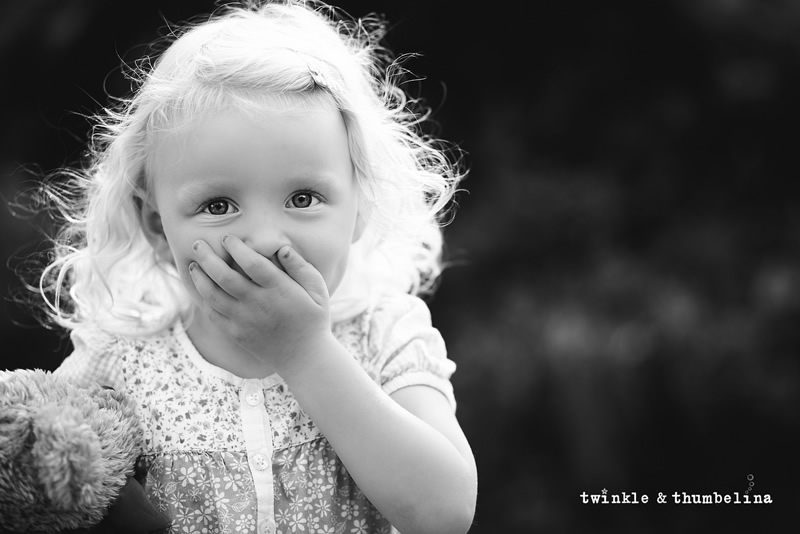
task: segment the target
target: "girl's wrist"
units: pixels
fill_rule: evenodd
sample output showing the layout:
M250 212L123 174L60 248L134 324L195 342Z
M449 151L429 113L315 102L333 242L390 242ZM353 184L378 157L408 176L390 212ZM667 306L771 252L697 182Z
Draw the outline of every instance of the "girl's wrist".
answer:
M307 339L296 347L288 358L284 358L277 370L278 374L290 385L295 382L302 380L316 371L323 360L330 357L338 351L344 350L332 333L328 331L312 338Z

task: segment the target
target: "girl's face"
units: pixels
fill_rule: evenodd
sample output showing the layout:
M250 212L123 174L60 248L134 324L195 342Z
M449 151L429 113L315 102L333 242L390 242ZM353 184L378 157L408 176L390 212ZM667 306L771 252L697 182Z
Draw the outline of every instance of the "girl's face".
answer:
M249 115L234 111L208 113L179 134L163 137L154 154L152 179L154 203L145 213L145 222L164 251L168 247L183 282L192 295L199 298L188 273L188 266L194 258L192 244L201 238L235 269L241 272L220 244L226 234L235 235L260 254L276 263L275 254L281 246L289 244L321 273L332 295L345 274L351 244L359 237L357 188L343 119L335 107L317 104Z

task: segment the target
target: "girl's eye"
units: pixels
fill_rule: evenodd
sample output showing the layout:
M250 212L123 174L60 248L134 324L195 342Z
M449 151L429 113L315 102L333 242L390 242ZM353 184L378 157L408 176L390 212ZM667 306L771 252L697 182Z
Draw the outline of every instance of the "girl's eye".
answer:
M311 192L304 191L293 194L288 203L287 202L287 207L291 207L303 209L304 208L308 208L315 205L320 202L319 198Z
M206 204L204 211L206 211L212 215L225 215L229 213L237 211L235 207L231 203L226 200L221 199L213 200Z

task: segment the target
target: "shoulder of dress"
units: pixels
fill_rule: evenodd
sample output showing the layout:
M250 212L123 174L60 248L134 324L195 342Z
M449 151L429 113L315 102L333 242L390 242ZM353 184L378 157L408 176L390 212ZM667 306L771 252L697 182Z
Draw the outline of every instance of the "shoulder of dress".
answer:
M424 322L430 322L431 316L427 303L419 297L414 295L399 292L383 295L376 301L371 309L370 323L374 326L381 327L385 327L410 317L418 318Z
M126 333L111 331L95 325L81 325L73 330L70 334L75 352L103 352L112 349L119 351L145 346L153 346L169 344L178 344L176 333L177 325L173 325L160 331L152 333Z

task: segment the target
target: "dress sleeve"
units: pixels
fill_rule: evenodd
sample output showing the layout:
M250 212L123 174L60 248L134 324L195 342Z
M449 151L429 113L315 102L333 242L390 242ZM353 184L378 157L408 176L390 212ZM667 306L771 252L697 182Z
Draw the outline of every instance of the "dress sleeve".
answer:
M454 411L456 404L450 379L457 365L447 358L445 343L438 330L432 326L430 311L425 303L417 297L406 295L401 295L380 303L373 313L370 337L371 351L376 356L373 362L379 367L378 374L380 383L384 391L390 394L404 387L422 385L432 387L446 396Z
M120 368L118 364L119 355L115 348L115 338L99 330L90 328L82 328L73 330L70 336L73 344L74 350L53 373L67 379L79 385L85 385L91 383L97 383L104 386L109 386L119 390L123 385L123 380Z

